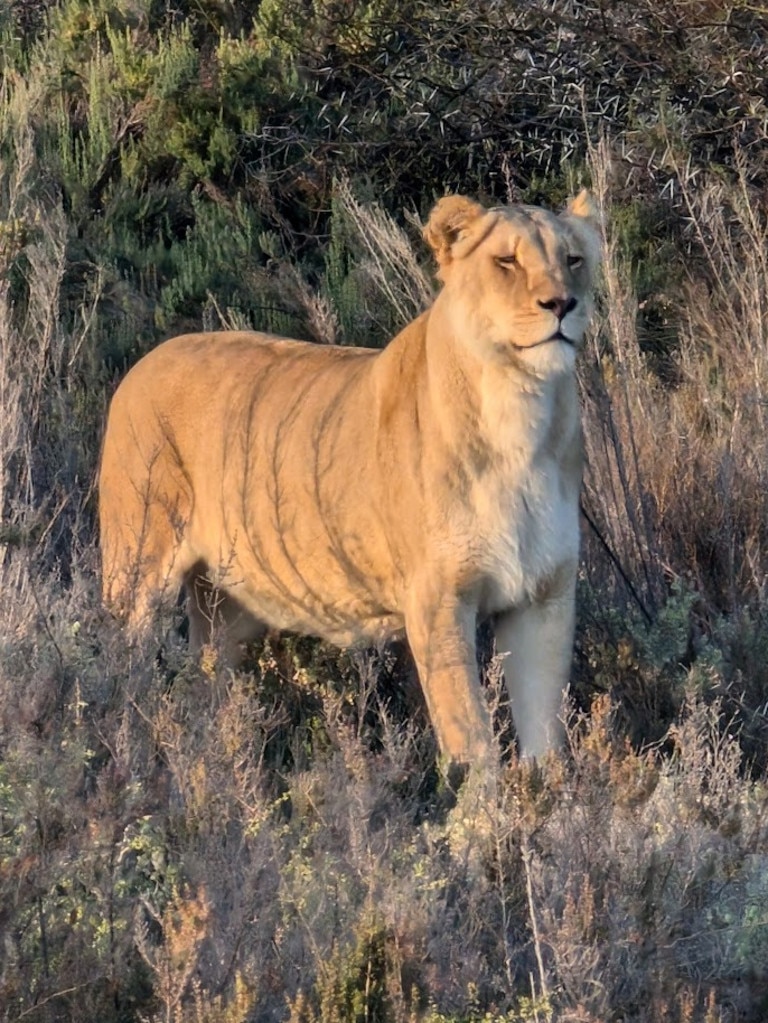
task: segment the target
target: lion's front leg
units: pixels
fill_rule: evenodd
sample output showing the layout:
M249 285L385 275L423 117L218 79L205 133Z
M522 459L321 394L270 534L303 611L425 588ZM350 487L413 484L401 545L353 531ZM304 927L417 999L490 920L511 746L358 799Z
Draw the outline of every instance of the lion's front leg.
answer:
M567 592L545 601L499 615L494 624L497 653L501 656L505 680L510 697L521 757L538 757L560 744L562 737L561 708L570 673L575 617L574 589L570 586Z
M426 598L423 591L412 595L406 617L406 630L409 643L417 666L429 713L437 738L442 756L451 763L476 765L493 757L492 729L490 715L479 678L475 650L476 608L449 594L435 600L433 591Z

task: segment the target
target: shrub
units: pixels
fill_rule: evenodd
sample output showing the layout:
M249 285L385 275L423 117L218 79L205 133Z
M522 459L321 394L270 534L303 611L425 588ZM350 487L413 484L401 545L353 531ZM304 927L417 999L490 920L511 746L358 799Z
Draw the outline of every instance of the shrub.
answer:
M253 15L232 4L63 2L12 6L0 13L5 65L0 101L0 764L0 1019L128 1021L354 1020L508 1023L536 1020L726 1021L761 1016L766 925L765 502L765 219L760 45L746 5L732 5L727 23L703 5L456 5L264 2ZM100 431L112 381L163 334L191 327L256 326L331 343L380 344L429 301L433 285L415 241L419 216L444 188L559 202L580 177L590 178L606 215L607 260L596 330L581 363L587 457L584 549L574 693L565 755L529 766L506 750L497 789L452 791L436 772L434 743L394 650L340 654L312 641L270 637L243 673L188 658L171 613L143 643L131 643L99 604L92 494ZM490 651L484 669L497 705L497 671ZM728 120L738 126L744 145L731 149ZM598 146L595 127L607 120L611 138Z

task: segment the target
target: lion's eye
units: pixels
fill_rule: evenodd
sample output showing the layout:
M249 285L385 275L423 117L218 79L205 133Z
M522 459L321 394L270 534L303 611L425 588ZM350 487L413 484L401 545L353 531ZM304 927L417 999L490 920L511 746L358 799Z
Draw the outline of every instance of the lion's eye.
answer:
M582 266L583 262L583 257L576 255L569 255L567 258L567 262L570 269L576 269Z
M506 268L511 268L517 266L517 259L515 255L510 255L504 256L497 257L496 261L499 266Z

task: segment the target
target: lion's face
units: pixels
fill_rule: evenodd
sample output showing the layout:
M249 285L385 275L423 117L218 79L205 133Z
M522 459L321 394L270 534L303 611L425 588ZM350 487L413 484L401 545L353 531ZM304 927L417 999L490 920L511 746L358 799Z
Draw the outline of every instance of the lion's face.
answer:
M592 282L599 257L599 237L591 204L585 193L573 201L567 211L559 216L539 208L515 207L486 210L463 197L448 197L437 204L425 232L437 255L444 287L440 300L458 334L484 358L520 365L536 373L570 369L590 318Z

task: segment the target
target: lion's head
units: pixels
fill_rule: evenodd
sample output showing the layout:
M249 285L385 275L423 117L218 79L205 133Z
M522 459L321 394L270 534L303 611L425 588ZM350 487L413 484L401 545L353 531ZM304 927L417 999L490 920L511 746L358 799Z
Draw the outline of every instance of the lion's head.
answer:
M572 368L575 350L580 345L591 313L591 287L601 251L596 212L586 190L571 201L566 211L559 215L537 207L520 206L486 209L464 196L447 196L436 204L423 233L436 255L444 288L439 301L457 333L483 357L511 363L536 374Z

